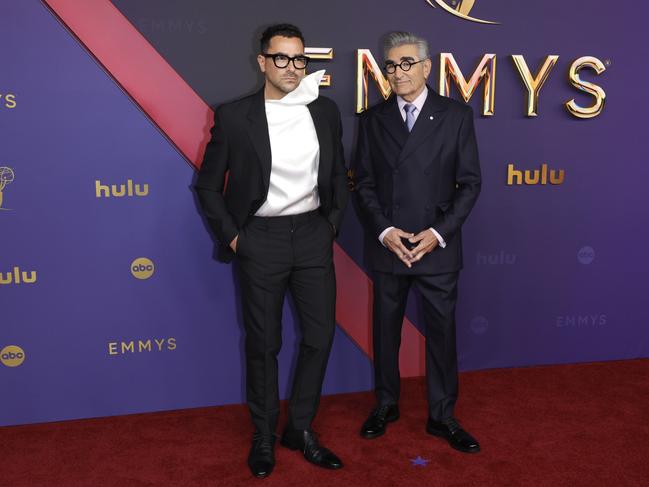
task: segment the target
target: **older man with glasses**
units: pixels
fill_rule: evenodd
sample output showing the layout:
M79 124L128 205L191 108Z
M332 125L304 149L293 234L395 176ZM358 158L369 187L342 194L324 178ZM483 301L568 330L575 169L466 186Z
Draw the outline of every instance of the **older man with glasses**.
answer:
M408 32L393 32L387 36L384 47L385 71L394 95L389 100L371 108L361 116L354 168L360 217L366 229L365 250L373 275L373 336L376 406L360 429L361 436L370 439L383 435L389 423L399 419L398 403L400 392L399 356L402 324L409 290L414 283L422 294L426 343L426 369L428 404L427 433L446 439L454 449L472 454L481 450L478 442L460 426L453 413L458 393L455 316L459 272L462 267L461 227L476 202L481 186L480 166L470 107L439 95L425 85L431 69L428 42Z
M281 347L281 317L286 291L290 290L298 315L302 334L289 404L289 419L281 440L282 445L301 452L308 461L321 467L336 469L343 467L340 458L321 445L311 427L318 405L326 367L334 335L336 288L333 261L333 241L340 226L348 195L346 172L341 139L342 133L339 110L333 101L318 95L318 87L324 71L304 76L309 59L304 53L304 39L298 28L288 24L270 26L262 35L257 63L265 78L264 86L255 94L221 106L216 111L211 137L195 187L206 219L219 243L219 256L228 262L236 255L245 331L246 380L247 400L255 429L248 464L254 476L267 477L275 465L274 447L279 408L277 356Z

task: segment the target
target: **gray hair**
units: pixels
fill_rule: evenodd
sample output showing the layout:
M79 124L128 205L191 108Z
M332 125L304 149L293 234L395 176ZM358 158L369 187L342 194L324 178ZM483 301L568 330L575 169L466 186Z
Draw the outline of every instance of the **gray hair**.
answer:
M383 45L384 61L388 56L388 52L392 49L404 45L416 45L420 59L430 58L429 47L427 40L409 32L400 31L396 31L388 34L385 38Z

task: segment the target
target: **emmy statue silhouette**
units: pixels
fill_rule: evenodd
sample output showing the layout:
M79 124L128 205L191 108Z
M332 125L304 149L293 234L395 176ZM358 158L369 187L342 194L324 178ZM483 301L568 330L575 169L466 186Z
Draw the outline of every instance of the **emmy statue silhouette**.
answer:
M3 199L3 191L7 184L9 184L14 181L15 176L13 170L8 167L0 167L0 209L2 209Z

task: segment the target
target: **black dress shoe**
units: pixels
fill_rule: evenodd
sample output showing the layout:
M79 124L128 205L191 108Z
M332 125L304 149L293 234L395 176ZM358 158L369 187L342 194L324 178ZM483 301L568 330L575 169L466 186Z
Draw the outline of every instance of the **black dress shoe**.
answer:
M275 435L266 434L256 431L253 436L252 446L248 458L248 464L253 475L260 478L266 477L271 474L275 464L274 449Z
M367 439L374 439L384 434L387 427L387 423L393 422L399 419L399 410L397 404L380 406L374 409L368 418L364 423L360 431L361 436Z
M306 460L320 467L331 469L339 469L343 467L341 460L333 453L320 445L314 432L310 430L299 430L288 427L285 430L281 440L281 445L293 450L301 450Z
M426 430L429 434L445 438L452 447L459 451L467 453L476 453L480 451L480 446L476 439L463 429L456 420L452 418L441 422L436 422L429 418L426 426Z

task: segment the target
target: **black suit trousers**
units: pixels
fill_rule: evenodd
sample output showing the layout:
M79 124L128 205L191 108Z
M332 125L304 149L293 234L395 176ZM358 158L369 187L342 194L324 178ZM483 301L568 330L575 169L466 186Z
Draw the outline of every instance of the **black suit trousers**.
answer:
M426 372L429 415L433 420L440 421L451 418L454 414L454 408L458 394L458 380L455 315L457 295L458 272L432 275L397 275L389 273L375 272L373 292L373 336L375 379L375 389L379 405L394 404L398 403L400 392L399 352L401 340L401 330L409 291L413 282L421 292L424 311L426 346Z
M309 429L319 403L322 385L335 330L335 300L336 286L333 262L333 227L318 210L294 216L266 217L251 217L240 232L237 244L237 255L245 331L246 379L247 400L254 425L260 432L275 433L279 413L278 368L277 356L282 345L281 320L286 291L290 290L298 315L301 337L289 404L289 424L298 429Z

